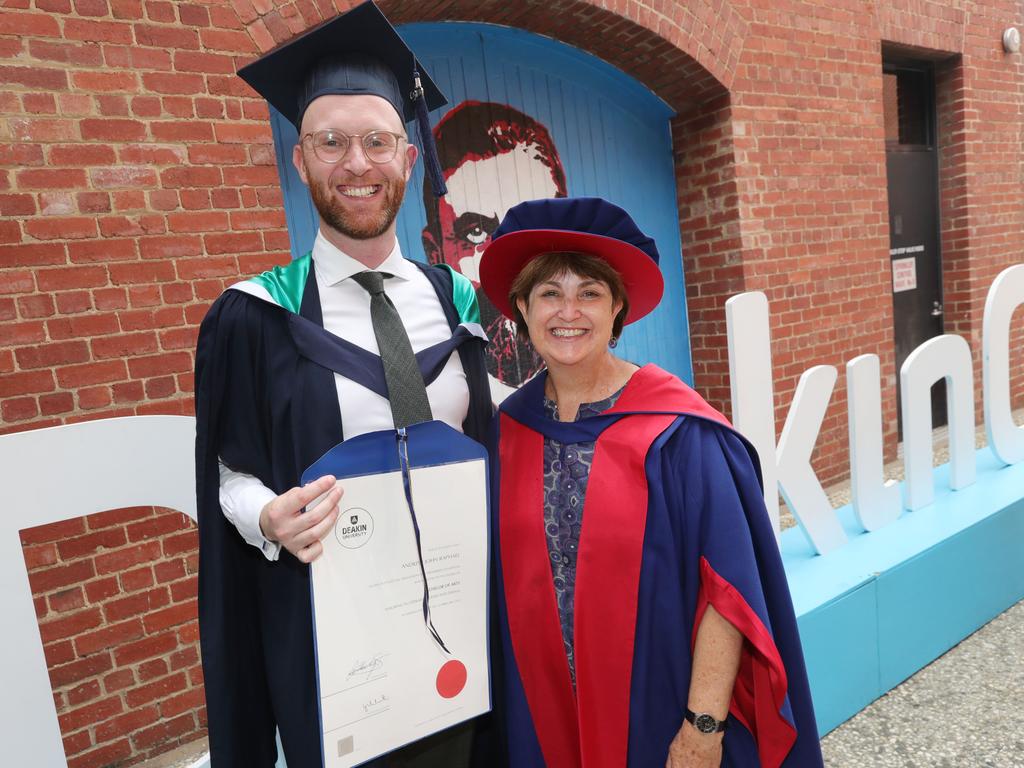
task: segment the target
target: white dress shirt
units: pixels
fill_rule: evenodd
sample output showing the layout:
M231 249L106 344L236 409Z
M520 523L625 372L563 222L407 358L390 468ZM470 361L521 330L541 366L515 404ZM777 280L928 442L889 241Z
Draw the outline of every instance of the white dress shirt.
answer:
M313 266L320 298L324 329L375 354L379 353L370 315L370 295L350 277L368 268L339 250L318 232L312 251ZM451 331L432 285L418 267L403 258L397 240L393 250L377 270L394 276L385 280L385 292L396 308L407 331L413 351L417 352L448 339ZM247 542L259 548L269 560L277 560L281 544L267 541L259 527L260 510L277 495L255 477L234 471L220 464L220 501L223 512ZM337 373L335 379L341 413L344 440L368 432L394 427L388 399ZM458 354L452 354L439 375L426 389L434 419L445 422L461 432L469 408L469 388Z

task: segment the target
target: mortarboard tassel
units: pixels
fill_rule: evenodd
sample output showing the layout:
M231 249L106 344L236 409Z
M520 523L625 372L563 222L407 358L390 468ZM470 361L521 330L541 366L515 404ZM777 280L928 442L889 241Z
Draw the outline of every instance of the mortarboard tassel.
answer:
M432 131L430 126L424 90L421 83L420 74L417 67L414 71L414 81L415 87L411 96L414 102L416 114L417 131L420 145L423 155L425 173L429 179L435 197L439 198L447 194L447 190L437 153Z

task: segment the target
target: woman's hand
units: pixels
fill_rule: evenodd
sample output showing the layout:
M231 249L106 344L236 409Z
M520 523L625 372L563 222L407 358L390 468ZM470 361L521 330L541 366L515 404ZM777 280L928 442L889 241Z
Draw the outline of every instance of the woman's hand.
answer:
M684 722L682 726L670 745L665 768L719 768L721 763L723 733L706 734L699 732L688 722Z

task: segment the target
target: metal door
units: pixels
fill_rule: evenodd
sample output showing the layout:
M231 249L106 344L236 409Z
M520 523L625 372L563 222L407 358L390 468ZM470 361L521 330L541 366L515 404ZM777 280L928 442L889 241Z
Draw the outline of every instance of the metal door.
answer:
M942 272L939 225L938 161L934 138L933 82L928 69L894 69L886 73L888 89L887 118L895 111L895 120L890 119L886 154L890 229L890 252L893 281L894 334L897 372L911 352L927 340L943 333ZM946 424L945 384L941 382L932 389L933 425Z

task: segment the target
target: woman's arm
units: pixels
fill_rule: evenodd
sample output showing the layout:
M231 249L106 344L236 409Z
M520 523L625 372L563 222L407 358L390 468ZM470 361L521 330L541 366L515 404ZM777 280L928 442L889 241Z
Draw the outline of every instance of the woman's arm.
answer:
M698 628L694 650L688 705L694 713L706 713L721 721L727 717L734 684L739 666L743 641L742 634L709 605ZM706 734L700 732L685 719L669 748L666 768L719 768L722 756L722 733Z

